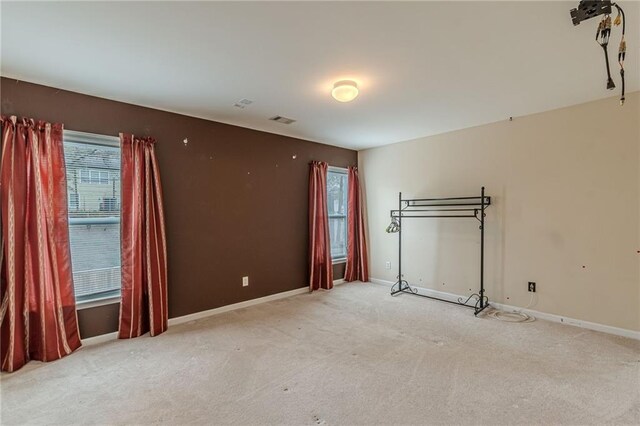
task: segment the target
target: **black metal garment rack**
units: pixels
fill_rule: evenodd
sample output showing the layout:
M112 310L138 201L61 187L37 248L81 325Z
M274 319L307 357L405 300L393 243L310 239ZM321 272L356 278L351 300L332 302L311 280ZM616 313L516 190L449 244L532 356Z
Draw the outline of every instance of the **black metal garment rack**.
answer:
M396 221L399 242L398 255L398 279L391 289L392 296L402 293L406 293L467 307L474 309L474 315L479 315L489 304L484 288L484 239L486 208L491 205L491 196L485 196L485 188L481 187L481 196L471 197L432 198L424 199L402 199L402 193L399 193L399 201L398 210L391 210L392 221ZM479 292L471 295L465 300L461 297L456 301L421 294L404 279L402 273L402 220L414 218L476 218L480 224L480 251ZM473 304L469 303L474 297L476 301Z

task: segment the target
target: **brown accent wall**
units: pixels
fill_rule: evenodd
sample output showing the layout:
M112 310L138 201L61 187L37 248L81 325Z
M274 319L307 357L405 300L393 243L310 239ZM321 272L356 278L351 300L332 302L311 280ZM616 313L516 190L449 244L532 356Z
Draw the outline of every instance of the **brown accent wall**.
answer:
M156 137L163 189L168 249L169 291L169 317L176 317L306 286L307 281L308 209L308 163L313 160L327 161L330 165L344 167L357 164L357 152L335 147L85 95L39 85L1 78L2 114L23 116L64 123L65 129L109 135L125 132ZM82 338L117 330L117 305L80 310L79 317ZM342 277L344 265L335 265L336 279ZM250 286L242 288L241 276L250 276ZM186 137L190 143L185 147L183 141Z
M120 305L117 303L90 308L78 310L78 320L81 338L91 337L118 331L119 313Z

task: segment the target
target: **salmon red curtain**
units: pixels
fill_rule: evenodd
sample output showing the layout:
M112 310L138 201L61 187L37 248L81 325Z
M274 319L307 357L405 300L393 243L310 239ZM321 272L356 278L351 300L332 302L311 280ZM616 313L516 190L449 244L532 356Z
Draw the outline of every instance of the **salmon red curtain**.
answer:
M309 190L309 246L310 278L309 283L310 291L321 289L331 289L333 286L333 279L332 264L330 250L327 199L327 175L328 163L313 161L310 165Z
M160 177L155 151L155 139L146 137L139 138L129 134L120 134L122 163L121 164L121 246L122 296L119 323L119 338L133 338L149 332L152 337L167 330L168 320L167 295L167 256L164 218Z
M81 346L77 323L68 228L66 173L62 139L63 125L13 117L2 117L2 155L0 161L0 197L2 217L0 254L1 262L1 370L10 372L17 370L30 360L52 361L69 354Z
M352 281L359 280L364 282L368 282L368 264L367 247L365 235L363 199L360 186L357 167L351 165L348 169L348 194L347 233L348 237L347 248L347 258L345 270L345 281Z

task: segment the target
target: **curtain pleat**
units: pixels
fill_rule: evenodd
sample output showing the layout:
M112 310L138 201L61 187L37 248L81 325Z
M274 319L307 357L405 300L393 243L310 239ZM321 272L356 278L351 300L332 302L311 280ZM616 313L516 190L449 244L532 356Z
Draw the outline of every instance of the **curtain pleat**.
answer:
M149 332L152 337L166 331L168 324L167 293L167 257L165 227L160 176L155 151L155 140L151 138L138 138L128 134L120 134L122 154L121 177L121 247L122 297L119 322L119 338L133 338Z
M325 162L318 162L314 161L310 165L309 190L309 234L310 278L309 283L310 291L321 289L331 289L333 286L333 274L330 250L328 217L327 200L327 174L328 164Z
M365 234L364 213L363 198L361 192L357 167L351 165L348 169L348 202L347 225L348 227L347 258L345 270L345 281L352 281L359 280L364 282L368 282L368 260L366 239Z
M10 372L17 370L30 360L52 361L69 354L81 346L77 323L77 316L74 293L68 225L66 174L62 137L63 125L13 117L2 117L2 155L0 166L0 200L2 208L1 281L1 370Z

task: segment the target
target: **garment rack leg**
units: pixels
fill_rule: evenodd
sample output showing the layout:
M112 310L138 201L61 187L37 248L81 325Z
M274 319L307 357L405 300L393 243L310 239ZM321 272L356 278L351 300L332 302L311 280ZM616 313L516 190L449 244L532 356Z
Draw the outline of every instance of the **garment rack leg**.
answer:
M399 192L398 205L398 225L399 229L398 234L398 291L402 291L402 259L401 255L402 251L402 212L401 214L402 206L402 194L403 193Z
M484 185L481 190L481 223L480 228L481 232L480 263L480 308L483 309L484 307L484 231L485 209L485 204L484 200L485 190Z

